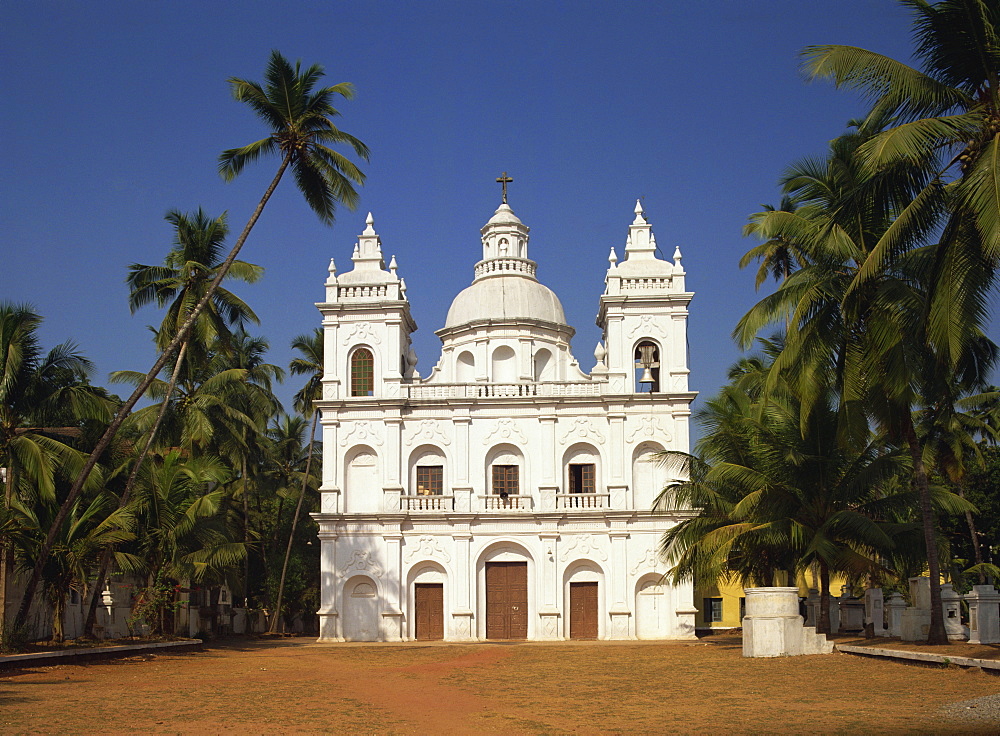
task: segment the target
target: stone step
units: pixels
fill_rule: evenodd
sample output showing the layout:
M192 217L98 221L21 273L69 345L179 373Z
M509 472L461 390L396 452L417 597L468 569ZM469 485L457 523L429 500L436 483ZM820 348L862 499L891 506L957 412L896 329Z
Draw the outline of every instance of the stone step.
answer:
M803 637L802 654L827 654L833 652L834 644L828 641L824 634L818 634L815 627L811 626L803 627Z

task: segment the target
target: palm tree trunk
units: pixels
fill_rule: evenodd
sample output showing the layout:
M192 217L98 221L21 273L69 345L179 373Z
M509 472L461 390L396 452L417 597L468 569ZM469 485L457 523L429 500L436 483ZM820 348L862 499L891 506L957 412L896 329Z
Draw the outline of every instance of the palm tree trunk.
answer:
M65 601L66 599L64 591L59 591L56 596L53 602L52 635L52 641L59 643L63 643L65 639L64 631Z
M14 551L13 540L5 537L0 544L0 633L4 630L7 624L7 596L13 569L13 555ZM5 487L4 496L5 510L10 508L13 495L13 465L9 464L5 469Z
M58 532L70 510L82 492L85 483L96 464L139 399L143 396L171 356L186 338L197 318L211 299L227 273L282 177L291 160L291 152L284 158L275 176L265 192L215 278L170 343L163 351L144 379L120 408L91 453L54 519L40 551L29 579L15 621L15 628L22 627L26 623L31 603Z
M969 530L972 543L975 561L976 565L982 565L984 561L980 544L972 512L967 510L965 513L965 517ZM958 482L953 484L958 495L964 500L966 499L962 482ZM979 584L986 584L986 575L982 572L978 572Z
M947 644L948 640L945 630L941 598L940 579L940 569L936 533L936 521L931 499L929 482L923 460L921 447L911 420L906 423L905 433L913 465L914 482L918 490L920 511L926 549L930 582L930 624L927 643L932 645Z
M830 614L830 593L829 589L830 581L830 575L828 566L824 563L820 561L820 590L819 605L820 609L817 615L817 633L829 635L831 627Z
M241 458L242 490L242 501L244 517L244 543L249 550L250 535L249 526L249 507L247 477L247 465L245 453ZM244 608L249 607L250 573L250 568L249 553L244 558L243 566L244 570L243 582L244 586Z
M134 464L119 502L118 508L122 509L128 504L136 482L140 468L150 450L165 416L172 394L176 386L184 358L189 344L189 340L184 340L181 344L177 357L174 368L156 419L141 453ZM101 562L88 607L88 612L84 628L84 637L93 638L93 629L96 622L96 613L99 597L104 586L105 580L109 572L113 553L110 547L102 556Z
M293 517L291 530L285 552L279 584L275 614L272 620L269 633L277 633L278 622L281 617L281 609L285 579L293 541L301 509L306 493L314 448L314 438L319 412L314 409L308 450L301 491Z

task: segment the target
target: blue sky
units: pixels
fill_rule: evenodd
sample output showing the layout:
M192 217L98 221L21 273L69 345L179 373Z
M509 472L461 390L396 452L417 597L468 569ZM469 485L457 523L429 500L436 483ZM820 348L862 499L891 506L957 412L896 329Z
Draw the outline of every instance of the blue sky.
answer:
M229 96L227 77L261 78L270 49L326 68L329 83L352 81L358 95L341 106L340 126L366 142L373 152L358 211L341 210L334 228L323 227L288 180L280 186L240 256L267 269L263 282L231 285L256 310L272 346L271 362L288 365L291 338L320 324L316 307L331 256L343 271L370 209L387 256L396 255L419 328L415 338L420 373L427 375L440 354L437 336L452 297L470 282L480 253L479 230L499 203L498 174L511 172L510 205L532 231L529 249L541 279L562 298L580 364L589 371L599 333L594 323L610 247L621 251L636 198L642 197L660 247L668 257L679 244L694 297L689 324L693 388L709 396L723 383L726 368L738 355L730 329L755 300L752 269L740 271L738 258L754 244L740 236L748 215L779 199L777 182L784 167L800 157L818 155L864 107L857 96L802 79L797 52L810 43L855 44L907 60L911 48L907 12L889 0L790 0L670 2L141 2L7 2L0 16L0 49L5 67L0 123L2 137L0 299L31 303L44 317L45 347L71 338L96 362L98 384L114 369L145 370L155 357L146 326L162 319L150 306L130 316L124 279L129 263L160 263L173 235L163 216L171 208L229 213L231 229L239 232L278 164L264 161L228 185L216 175L217 154L265 135L252 114ZM301 381L294 377L278 392L287 403Z

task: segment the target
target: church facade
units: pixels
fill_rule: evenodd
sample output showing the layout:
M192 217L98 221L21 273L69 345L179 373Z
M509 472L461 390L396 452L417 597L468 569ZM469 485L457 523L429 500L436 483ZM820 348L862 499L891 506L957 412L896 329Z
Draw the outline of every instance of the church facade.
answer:
M529 230L513 212L505 200L481 231L482 260L476 264L472 284L455 297L443 328L441 358L426 379L419 376L410 337L416 328L394 256L387 269L372 216L354 248L352 270L338 275L332 260L324 300L319 305L325 339L323 398L318 404L323 432L323 474L318 522L321 547L320 641L642 639L693 638L696 614L691 583L672 586L661 581L665 568L656 551L661 533L687 516L685 511L651 511L655 497L671 477L670 468L656 458L662 450L688 451L688 423L693 393L688 390L686 323L690 299L679 249L670 261L657 257L654 236L638 202L620 263L613 248L597 320L603 331L591 373L583 373L571 350L572 329L555 294L536 279L537 264L528 258Z

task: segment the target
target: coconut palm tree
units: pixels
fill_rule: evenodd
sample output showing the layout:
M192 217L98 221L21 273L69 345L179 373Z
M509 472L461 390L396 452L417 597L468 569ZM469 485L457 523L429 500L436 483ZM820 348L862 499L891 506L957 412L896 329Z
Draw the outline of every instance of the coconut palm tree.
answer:
M58 643L64 642L64 622L67 599L72 589L78 589L82 593L91 566L98 561L104 552L112 554L119 568L129 572L141 569L141 559L132 554L115 549L124 543L134 539L132 514L128 509L116 508L112 497L103 493L98 493L86 501L81 498L64 522L52 551L43 569L42 588L52 612L52 640ZM22 532L14 537L15 543L19 541L18 557L22 565L31 567L51 520L60 506L53 500L38 500L34 504L15 498L9 508L19 521Z
M821 613L817 630L829 633L829 584L831 572L841 572L854 579L883 575L880 559L896 548L898 539L916 526L896 523L890 512L908 508L914 501L910 488L893 483L905 471L906 456L873 434L863 446L844 447L838 440L838 418L831 393L802 420L802 405L783 383L765 393L771 360L780 353L780 343L770 342L764 358L745 359L730 372L733 382L699 411L698 418L707 431L697 445L697 456L689 459L690 479L667 486L657 503L694 507L700 513L664 533L660 549L674 566L670 572L675 580L693 576L703 579L734 577L744 583L775 584L778 573L787 572L790 584L798 573L816 565L820 573ZM938 502L951 500L943 494Z
M159 329L155 331L157 347L163 350L186 320L192 308L200 301L219 268L228 229L225 214L212 220L200 207L195 213L187 214L173 209L164 217L175 228L174 244L161 266L154 266L132 263L126 282L130 286L129 305L132 312L151 302L168 309ZM249 306L233 293L219 286L190 331L180 343L171 376L156 418L134 462L119 501L122 509L129 503L140 468L156 439L185 360L200 364L208 359L208 346L217 343L229 345L232 327L241 327L247 320L256 324L260 322ZM106 555L100 566L92 593L84 629L89 636L95 623L98 600L110 565L110 555ZM263 275L263 268L236 259L226 276L254 284Z
M811 264L797 271L747 313L734 333L745 347L769 324L784 322L788 333L782 354L775 360L770 381L787 380L803 403L802 419L808 419L813 405L831 386L836 388L842 443L860 446L875 421L889 441L907 447L921 515L931 583L931 643L946 642L941 606L936 513L921 440L914 414L924 400L933 396L942 371L954 371L957 364L934 345L927 317L933 297L937 251L931 246L910 249L868 278L860 278L888 233L898 230L894 237L920 238L919 228L898 229L910 202L923 195L924 166L900 160L891 168L870 169L862 152L882 134L871 118L851 133L834 140L826 162L809 162L786 180L786 189L801 203L797 211L790 214L764 213L755 217L759 236L771 238L779 233L805 245ZM983 334L972 325L961 361L976 360L969 348Z
M893 121L858 151L866 169L873 172L904 164L916 164L923 172L923 187L901 207L892 226L881 233L857 279L859 285L873 279L911 249L925 242L934 243L934 276L929 297L928 339L938 352L954 365L984 322L1000 256L1000 66L1000 8L991 0L943 0L934 4L921 0L900 0L913 11L918 70L880 54L855 47L836 45L810 46L803 51L808 76L833 80L837 86L860 91L873 101L868 120Z
M756 261L760 261L754 285L759 290L769 277L780 283L789 277L794 271L807 265L808 260L802 247L781 233L754 247L743 256L739 263L741 269ZM751 217L750 222L743 229L743 236L754 236L758 233L760 226L756 219L765 219L769 213L777 212L794 213L797 207L797 201L787 194L781 197L780 206L764 205L764 210L760 218Z
M226 494L221 486L230 476L230 470L215 457L186 458L179 449L171 449L161 456L157 455L144 467L133 506L137 522L138 551L145 563L147 588L151 590L166 579L177 582L188 579L198 582L214 582L220 579L226 570L236 568L245 556L247 546L233 539L233 529L226 524ZM162 629L164 611L160 601L149 620L154 627Z
M62 521L81 492L87 477L129 413L176 351L221 283L286 171L291 168L296 183L309 205L324 223L333 223L337 203L353 208L359 199L354 185L363 183L364 175L351 160L328 146L345 143L361 158L368 160L369 150L360 140L338 128L331 120L340 114L332 104L337 95L349 100L353 95L353 87L346 83L316 89L324 73L321 66L313 65L303 70L298 62L293 66L277 51L272 51L263 85L233 77L230 82L235 99L248 104L269 128L268 136L252 144L224 152L220 159L220 173L231 180L249 164L267 154L279 154L281 159L278 169L215 277L177 332L131 395L123 404L98 442L72 487L50 530L28 582L14 623L23 626L45 561Z
M315 432L319 414L315 408L315 402L322 398L323 355L324 351L323 329L317 328L310 334L302 334L293 339L292 348L299 351L302 355L293 359L289 366L292 374L308 376L305 386L296 393L294 401L295 408L303 417L312 418L309 441L301 488L292 521L292 525L284 557L279 584L275 613L270 626L271 633L277 632L278 621L281 617L281 608L288 565L298 521L310 478L311 463L315 452Z
M77 473L86 457L71 444L81 433L82 422L88 419L108 421L114 404L102 390L88 385L92 364L70 343L64 343L43 354L37 332L43 319L28 306L0 302L0 466L3 470L4 506L8 508L22 495L26 500L53 503L56 498L56 483L60 474ZM13 549L7 536L0 534L0 601L5 601L13 560ZM103 482L99 473L87 487L92 489ZM0 610L0 629L6 621L4 610Z

